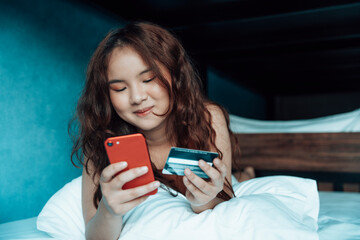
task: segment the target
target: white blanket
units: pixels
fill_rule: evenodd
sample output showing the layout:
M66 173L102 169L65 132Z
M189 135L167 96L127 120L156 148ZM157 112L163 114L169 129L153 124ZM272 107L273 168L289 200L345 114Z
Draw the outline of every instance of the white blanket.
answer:
M318 194L316 188L316 184L313 180L283 176L256 178L243 183L233 183L237 197L218 205L212 210L208 210L198 214L193 213L188 202L182 194L175 198L167 192L161 189L158 194L151 197L145 202L127 214L124 219L124 227L120 239L177 239L181 240L188 239L222 239L277 240L281 239L304 240L318 239L317 230L317 220L319 208Z
M163 239L182 240L186 239L229 240L233 239L252 240L278 240L285 239L318 240L317 223L319 208L319 202L316 184L313 180L295 177L281 176L257 178L239 184L233 177L233 186L237 197L218 205L212 210L208 210L198 214L193 213L187 200L180 193L177 197L173 197L167 192L159 187L159 192L129 212L124 217L124 225L120 239L128 240L151 239L159 240ZM37 224L38 229L46 232L55 238L62 239L84 239L85 226L81 214L81 176L66 185L49 200L38 217Z

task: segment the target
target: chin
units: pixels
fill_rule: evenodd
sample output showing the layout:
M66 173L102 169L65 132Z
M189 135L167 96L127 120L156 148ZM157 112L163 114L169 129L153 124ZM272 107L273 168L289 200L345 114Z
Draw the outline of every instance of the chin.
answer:
M148 126L141 126L137 127L139 130L144 131L149 131L154 130L158 127L156 126L152 126L146 125Z
M162 126L162 122L160 123L148 123L136 125L136 127L140 130L144 131L148 131L155 130L161 127Z

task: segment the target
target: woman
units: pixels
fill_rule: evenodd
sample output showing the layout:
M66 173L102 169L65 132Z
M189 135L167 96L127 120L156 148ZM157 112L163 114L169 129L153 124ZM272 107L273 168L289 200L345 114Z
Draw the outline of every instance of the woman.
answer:
M80 125L80 133L73 150L72 155L76 154L83 165L82 201L84 218L86 225L86 238L91 239L118 239L122 229L122 218L127 212L146 200L145 194L152 191L160 186L160 182L186 196L194 212L199 213L233 197L233 191L231 185L231 163L234 138L228 126L229 122L228 115L224 109L204 97L201 90L201 82L182 46L172 34L157 25L148 23L133 23L109 33L99 45L89 63L85 88L78 104L77 115ZM107 137L133 133L140 132L145 136L148 147L156 181L134 189L122 190L122 186L127 182L146 173L148 169L133 169L116 174L126 168L126 161L109 165L103 143ZM219 152L219 158L214 159L214 168L200 160L199 165L210 178L207 182L193 173L188 169L184 171L186 176L162 175L161 171L165 164L169 151L172 146Z

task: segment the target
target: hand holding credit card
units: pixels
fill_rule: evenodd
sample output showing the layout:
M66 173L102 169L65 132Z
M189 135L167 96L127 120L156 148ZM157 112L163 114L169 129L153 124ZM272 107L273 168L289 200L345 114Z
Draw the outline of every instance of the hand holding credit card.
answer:
M201 158L203 160L211 166L213 166L213 159L218 157L218 153L191 149L172 147L169 153L166 163L162 172L163 174L178 175L184 176L184 169L188 168L197 175L202 178L209 178L205 172L199 167L198 162Z

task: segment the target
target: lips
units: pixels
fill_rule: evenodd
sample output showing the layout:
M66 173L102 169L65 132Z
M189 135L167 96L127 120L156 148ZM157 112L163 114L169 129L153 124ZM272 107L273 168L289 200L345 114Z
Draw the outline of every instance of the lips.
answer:
M153 107L152 105L151 107L147 107L142 109L140 109L134 112L136 115L140 116L144 116L148 115L151 111Z

